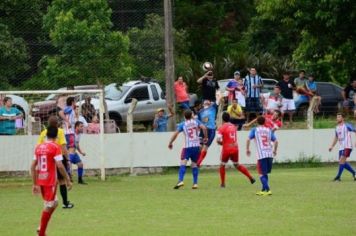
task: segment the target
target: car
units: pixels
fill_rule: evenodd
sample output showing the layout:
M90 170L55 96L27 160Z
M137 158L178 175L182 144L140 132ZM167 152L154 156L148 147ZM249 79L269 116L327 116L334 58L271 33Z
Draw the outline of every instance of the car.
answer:
M323 115L336 114L340 109L340 105L343 100L342 94L343 88L338 85L334 83L328 82L316 82L317 88L317 93L321 98L321 103L319 109L319 114ZM306 116L309 105L309 101L307 97L303 95L299 95L295 94L294 98L296 105L296 111L297 115L302 116Z
M57 104L57 100L59 96L61 96L62 95L57 93L55 94L51 94L46 97L44 101L39 101L34 103L31 110L33 116L37 118L40 118L41 121L47 121L50 116L53 115L57 115L58 111ZM100 87L97 85L81 85L79 86L74 86L74 90L82 90L97 89ZM66 87L56 90L59 91L66 91L67 89ZM78 100L82 100L82 98L78 97Z
M264 85L261 92L264 93L272 92L274 87L278 82L277 80L269 78L262 78L263 83ZM222 80L218 80L218 85L219 83L220 90L224 96L228 96L227 95L226 87L230 79L224 79Z

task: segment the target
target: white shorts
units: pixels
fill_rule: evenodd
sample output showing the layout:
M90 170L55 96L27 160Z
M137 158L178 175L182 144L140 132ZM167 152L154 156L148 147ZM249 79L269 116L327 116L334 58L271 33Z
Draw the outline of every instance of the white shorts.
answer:
M293 99L287 99L283 98L282 101L282 109L281 107L282 112L289 111L293 111L297 108L295 108L295 103Z

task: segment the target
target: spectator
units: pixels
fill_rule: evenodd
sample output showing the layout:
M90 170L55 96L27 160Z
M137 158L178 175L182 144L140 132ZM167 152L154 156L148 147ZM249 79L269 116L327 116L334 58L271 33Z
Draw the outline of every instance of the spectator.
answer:
M91 104L91 97L89 96L88 95L85 99L85 100L81 107L82 113L83 116L88 123L92 123L93 122L93 118L96 117L96 112L95 108L93 104Z
M355 110L356 88L356 79L352 79L348 85L346 86L342 92L342 96L344 101L343 103L343 107L348 111L352 110L355 112L356 108Z
M228 106L227 111L230 116L230 122L238 127L238 130L242 130L241 129L246 120L245 121L245 117L241 107L238 103L237 99L235 98L233 99L232 100L232 104Z
M197 83L202 84L202 100L208 100L214 102L216 101L216 94L219 90L219 86L218 83L214 77L213 73L212 71L208 71L201 77L197 80Z
M293 98L293 92L296 88L296 86L294 82L290 80L290 73L288 72L284 72L283 75L283 79L278 82L277 84L281 89L281 93L283 97L282 102L282 118L284 118L285 113L288 113L289 117L289 123L292 123L293 118L293 114L295 110L295 104Z
M232 99L236 98L238 101L240 106L245 107L245 94L243 82L242 78L240 77L240 73L239 71L235 71L234 74L234 78L230 80L229 81L226 87L226 91L228 91L228 105L231 105L232 101Z
M60 113L58 112L62 110L66 107L66 103L68 96L68 94L60 94L57 98L56 102L57 106L57 112ZM74 90L74 86L67 86L66 90L68 91L69 90Z
M199 100L195 101L194 106L192 111L193 113L193 118L197 119L198 114L199 112L202 108L202 101L198 99Z
M314 80L314 74L313 76L312 74L308 76L308 80L306 83L306 89L307 89L309 93L313 95L314 96L310 97L310 105L311 103L313 107L312 109L315 113L319 113L319 107L321 103L321 98L317 93L317 86Z
M295 78L294 81L294 82L296 86L296 92L300 95L305 95L310 97L314 96L313 95L306 87L307 80L305 76L305 70L300 70L299 73L299 77Z
M153 122L153 127L155 132L167 132L167 126L168 120L169 118L174 116L173 108L172 105L169 105L168 107L169 113L168 115L166 114L164 108L160 108L158 109Z
M282 105L282 100L283 98L281 94L281 89L279 86L275 86L273 92L269 93L268 93L263 97L262 97L265 110L267 113L275 110L279 110L280 112Z
M12 107L12 99L9 97L5 97L3 100L3 105L0 109L0 135L15 135L16 133L16 125L15 123L16 119L22 119L23 115L20 110L15 107Z
M261 78L257 73L256 68L252 68L249 70L250 74L245 77L244 86L246 90L247 94L246 95L246 117L248 121L250 118L250 113L255 113L257 117L257 113L261 113L262 110L260 100L260 96L261 90L263 87L263 82Z
M186 83L184 82L183 77L184 76L179 76L177 80L174 84L174 89L176 97L176 100L182 110L185 110L190 109L189 98L188 87Z
M88 123L85 118L84 116L80 115L79 107L77 105L75 108L75 122L76 122L80 121L83 125L84 128L87 128L88 127Z

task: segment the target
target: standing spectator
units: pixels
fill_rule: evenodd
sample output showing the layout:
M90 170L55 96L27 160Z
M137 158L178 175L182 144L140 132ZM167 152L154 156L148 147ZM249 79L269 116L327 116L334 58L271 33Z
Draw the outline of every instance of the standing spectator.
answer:
M356 87L356 79L352 79L348 85L346 86L342 92L342 96L344 101L343 103L343 107L348 111L353 110L355 111Z
M238 80L240 77L240 73L239 71L235 71L234 74L234 78L229 80L226 86L227 96L228 105L231 105L233 99L236 98L236 91L238 84Z
M174 116L173 108L172 105L168 105L169 115L165 114L165 112L164 108L160 108L158 109L153 122L153 127L155 132L167 132L167 127L168 119L173 116Z
M241 129L246 120L245 121L245 117L241 107L238 103L237 99L235 98L233 99L232 100L232 104L228 106L227 111L230 117L230 122L238 127L238 130L242 130Z
M69 95L70 94L60 94L57 98L56 103L57 107L57 111L58 113L66 107L66 102ZM74 86L67 86L66 90L68 91L70 90L74 90Z
M15 135L16 133L16 125L15 123L16 119L22 119L23 116L20 110L15 107L12 107L12 99L9 97L5 97L3 101L3 105L0 109L0 135Z
M317 93L317 86L314 80L314 75L310 75L308 76L308 80L306 83L306 89L307 89L309 93L313 95L310 99L310 104L313 104L313 110L315 113L319 113L319 107L321 103L321 98Z
M260 96L261 90L263 87L263 82L261 78L257 73L256 69L254 68L250 68L249 72L251 73L245 77L244 86L246 90L247 94L246 95L246 117L248 121L250 118L250 113L255 113L256 115L262 111L260 100Z
M289 117L289 123L292 123L293 118L293 114L296 108L295 109L295 104L293 98L293 92L296 88L296 86L294 82L290 80L290 73L288 72L284 72L283 75L283 79L278 82L277 84L281 89L281 93L283 97L282 102L282 117L284 118L285 113L288 113Z
M176 100L182 110L185 110L190 109L189 100L188 86L187 85L184 81L183 78L183 76L179 76L177 80L174 84L174 89L176 97Z
M81 107L83 117L85 118L86 122L91 123L92 123L93 118L96 116L96 112L95 108L93 104L91 104L91 97L89 96L88 95L85 99L85 100Z
M197 80L197 83L202 84L202 100L208 100L214 102L216 101L216 94L220 87L219 87L218 83L215 78L214 80L213 72L211 71L209 71L206 73L201 77Z

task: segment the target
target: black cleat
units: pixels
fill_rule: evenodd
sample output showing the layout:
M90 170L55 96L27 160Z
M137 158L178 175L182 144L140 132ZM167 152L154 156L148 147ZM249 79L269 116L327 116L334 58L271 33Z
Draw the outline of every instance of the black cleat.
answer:
M79 179L78 184L87 185L87 183L82 180L80 180Z
M226 187L225 184L221 184L220 187L221 188L225 188Z
M177 183L174 187L174 189L178 189L183 186L184 186L184 185L183 181L181 181Z
M256 182L255 178L251 178L250 180L251 184L254 184Z
M337 181L339 181L340 183L341 179L340 177L336 177L332 180L336 182Z
M62 208L65 209L70 209L74 207L74 204L73 204L69 202L68 203L63 205Z

